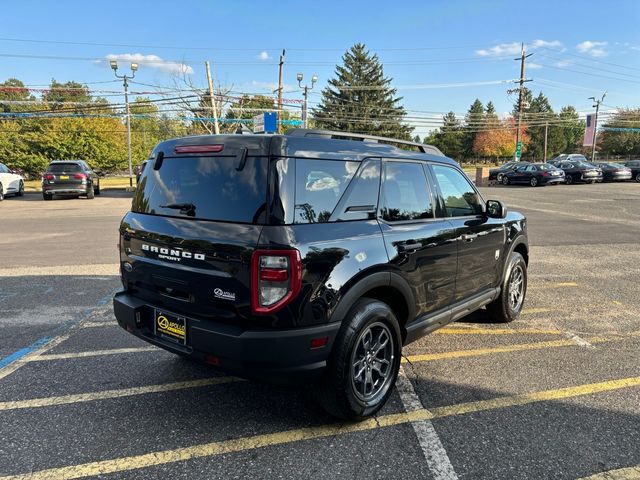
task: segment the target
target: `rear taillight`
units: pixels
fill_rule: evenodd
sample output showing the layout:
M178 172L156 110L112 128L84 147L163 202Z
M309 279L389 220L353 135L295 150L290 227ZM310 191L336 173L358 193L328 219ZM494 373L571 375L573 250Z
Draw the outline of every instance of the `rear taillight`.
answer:
M256 250L252 255L252 312L262 314L271 313L283 307L293 299L299 293L301 286L301 274L302 268L300 255L298 251L294 249L288 250Z
M542 176L547 177L550 175L548 172L544 171L542 172Z
M87 178L87 175L83 173L77 173L74 175L74 179L79 179L83 180Z
M49 180L54 180L54 175L52 174L45 174L44 177L44 179Z

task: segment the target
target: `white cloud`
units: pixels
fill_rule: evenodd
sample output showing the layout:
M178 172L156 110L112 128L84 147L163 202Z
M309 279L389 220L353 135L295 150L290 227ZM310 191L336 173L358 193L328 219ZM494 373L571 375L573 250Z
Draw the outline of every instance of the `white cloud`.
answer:
M269 55L267 51L261 51L257 57L259 60L266 61L271 59L271 56Z
M582 53L587 54L593 57L605 57L608 53L603 47L607 46L607 42L589 41L588 40L580 43L576 46L577 50Z
M476 55L483 57L496 57L510 55L520 55L522 46L520 42L512 42L510 43L501 43L487 49L476 50ZM525 49L528 51L532 51L541 48L550 48L562 51L567 50L561 42L557 40L550 41L538 39L529 44L525 44Z
M561 60L554 63L554 66L561 68L567 67L573 64L573 61L571 60Z
M560 41L556 40L552 41L548 41L537 39L530 45L530 49L541 48L547 48L558 49L565 52L566 49Z
M517 42L510 43L505 43L499 44L487 49L476 50L476 54L483 57L488 56L493 56L514 55L519 54L521 50L521 44Z
M528 62L526 65L528 69L540 69L544 67L540 64L533 62Z
M105 61L99 60L94 63L107 63L111 60L115 60L125 62L135 62L140 65L140 69L149 68L156 69L173 74L193 74L194 72L192 67L184 63L164 60L160 57L156 55L146 55L139 53L126 53L122 54L108 54Z

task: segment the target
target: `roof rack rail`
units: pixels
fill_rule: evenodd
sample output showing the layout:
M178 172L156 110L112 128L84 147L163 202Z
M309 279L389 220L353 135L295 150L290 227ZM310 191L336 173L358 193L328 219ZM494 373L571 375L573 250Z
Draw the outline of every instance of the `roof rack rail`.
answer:
M389 137L385 137L363 134L317 129L312 129L296 128L285 131L285 135L289 136L302 137L328 138L335 139L351 139L365 142L382 143L387 143L417 147L421 152L443 156L444 155L438 148L434 146L411 141L402 140Z

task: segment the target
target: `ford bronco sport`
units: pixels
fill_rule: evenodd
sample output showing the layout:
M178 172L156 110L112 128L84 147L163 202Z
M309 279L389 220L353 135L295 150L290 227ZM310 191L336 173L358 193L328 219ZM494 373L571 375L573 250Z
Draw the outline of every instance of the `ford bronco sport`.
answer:
M204 361L224 371L248 378L274 379L295 378L315 384L323 406L337 417L355 420L373 415L389 398L399 370L403 346L484 306L495 321L510 322L520 314L526 293L528 252L525 218L494 200L485 201L457 164L434 147L391 139L335 132L296 129L284 135L229 135L185 137L162 142L153 150L132 203L120 226L120 260L123 289L114 296L114 311L119 324L134 335L174 353Z

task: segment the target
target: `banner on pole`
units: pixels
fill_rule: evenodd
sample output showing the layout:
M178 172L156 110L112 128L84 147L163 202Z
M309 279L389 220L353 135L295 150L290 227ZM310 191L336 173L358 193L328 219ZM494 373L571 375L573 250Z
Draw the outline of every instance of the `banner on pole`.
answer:
M588 114L586 118L586 126L583 141L583 146L588 147L593 146L593 139L595 127L595 114Z

